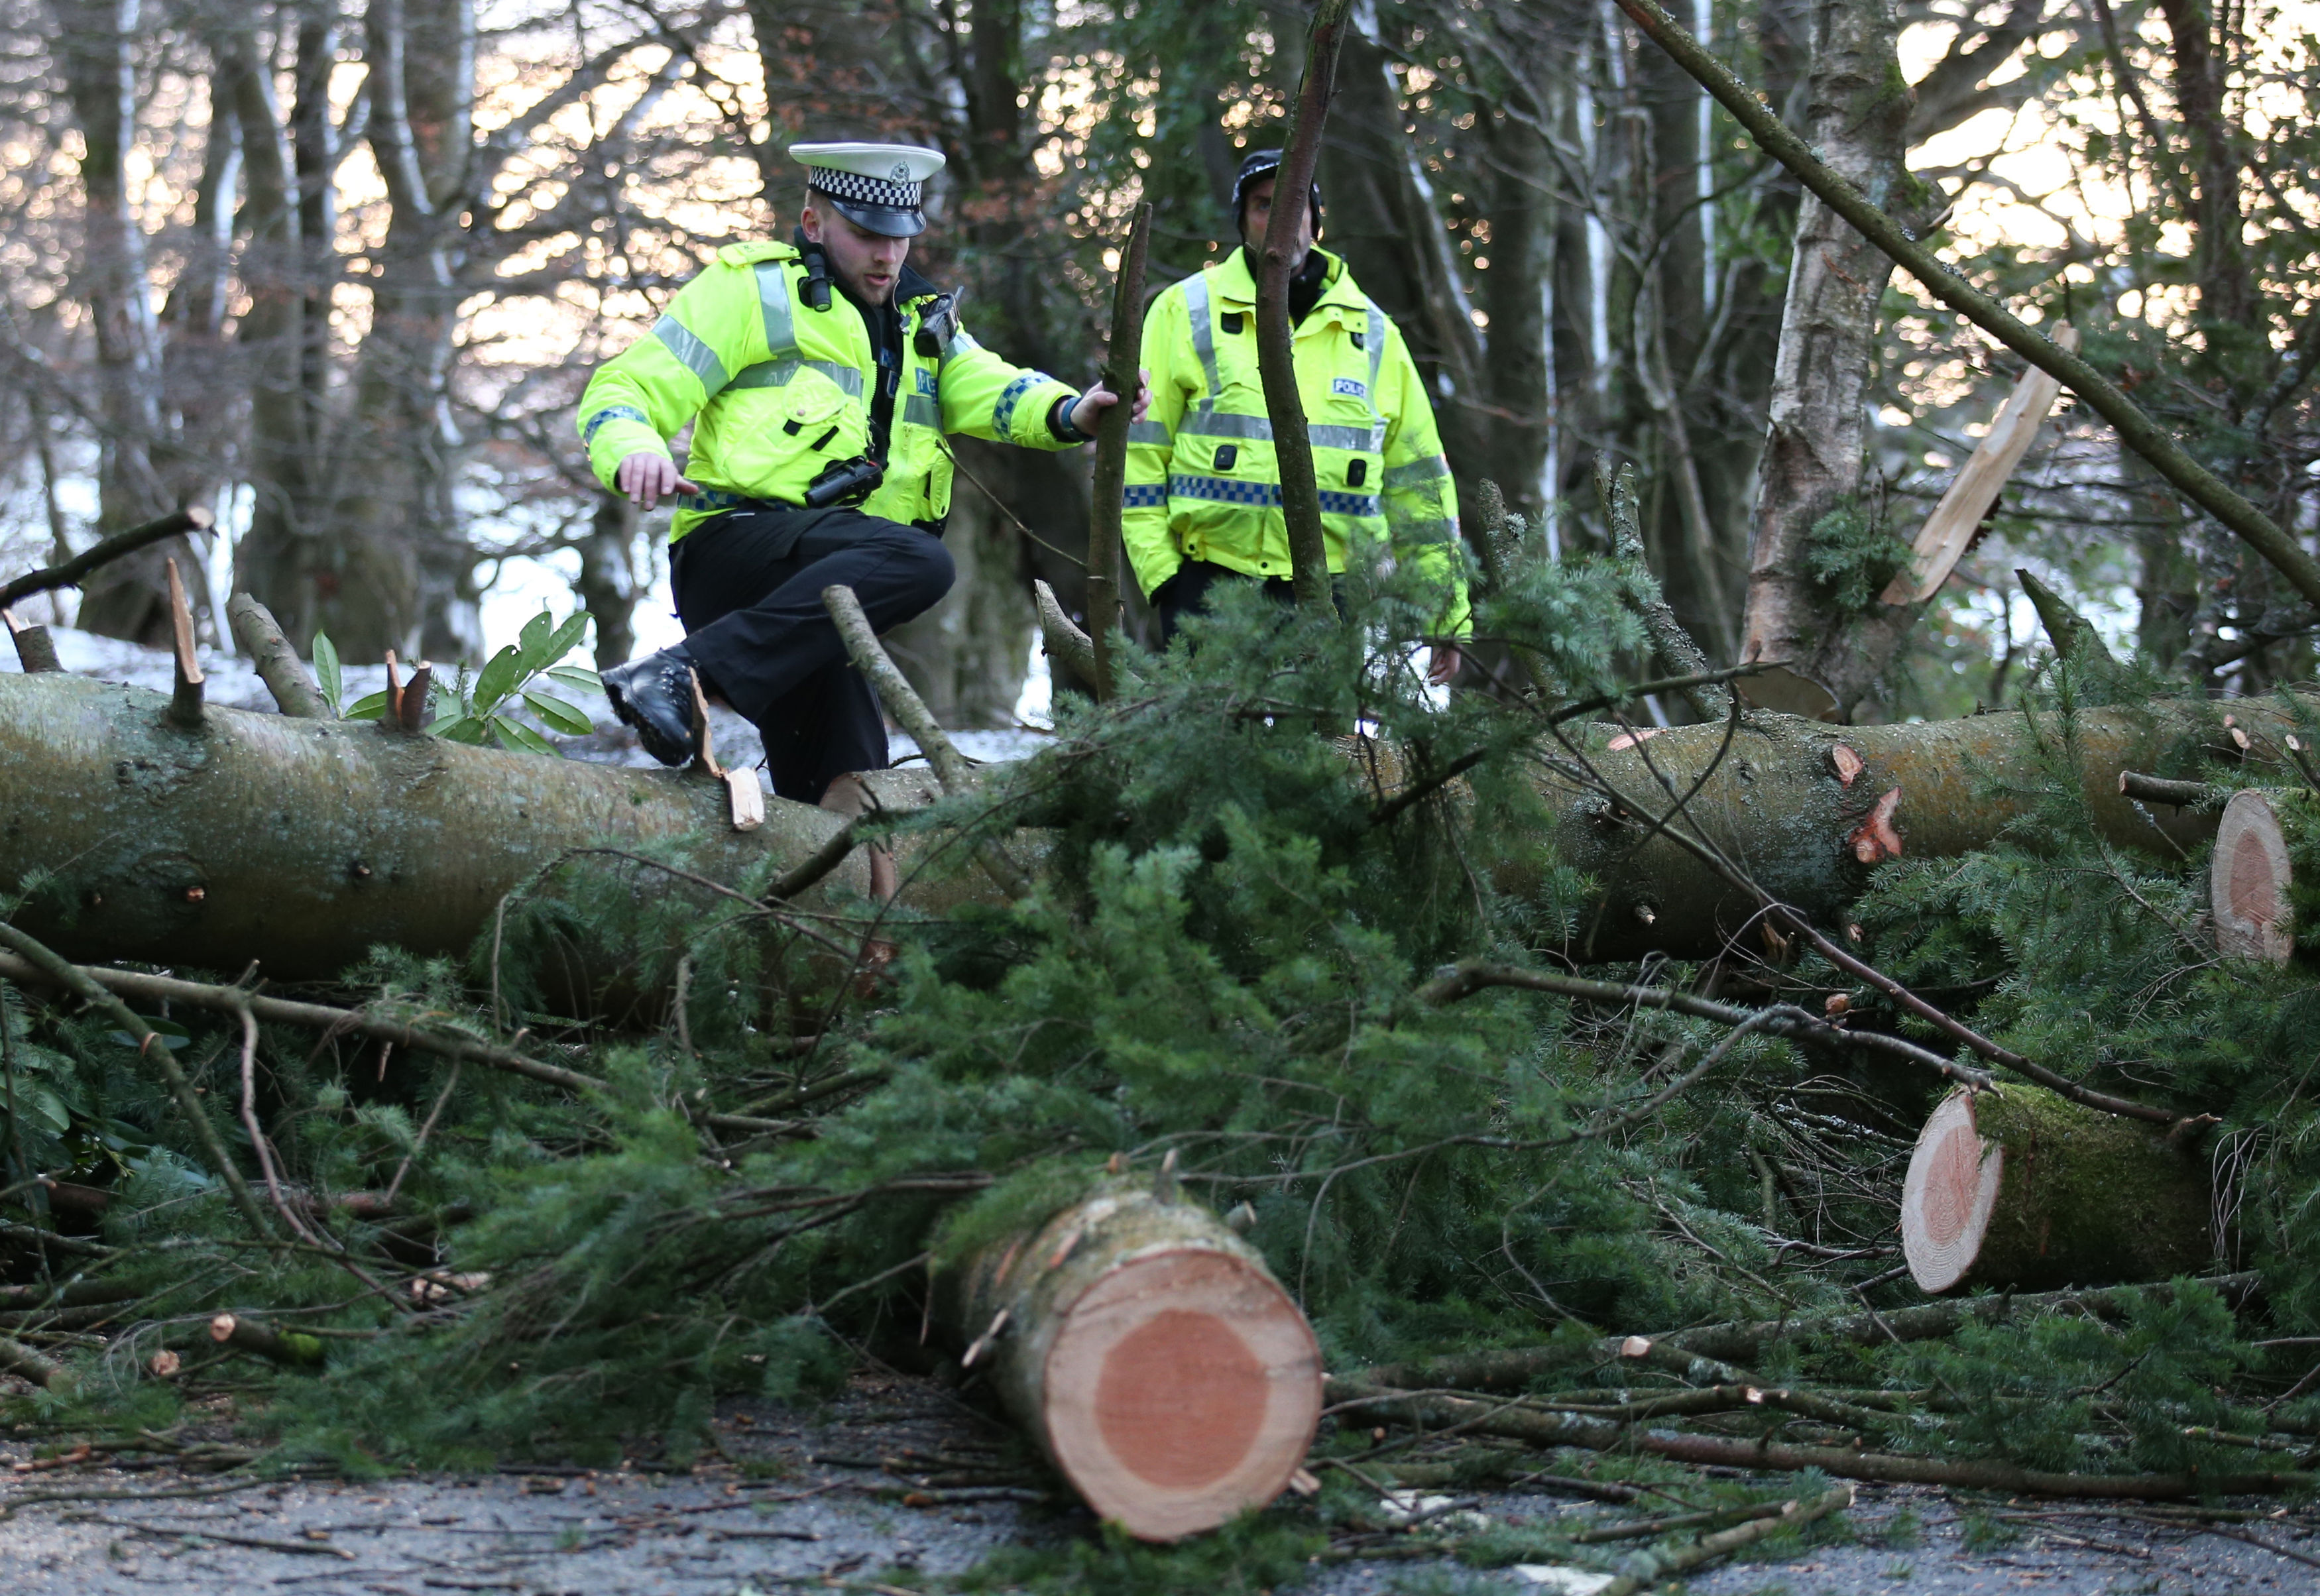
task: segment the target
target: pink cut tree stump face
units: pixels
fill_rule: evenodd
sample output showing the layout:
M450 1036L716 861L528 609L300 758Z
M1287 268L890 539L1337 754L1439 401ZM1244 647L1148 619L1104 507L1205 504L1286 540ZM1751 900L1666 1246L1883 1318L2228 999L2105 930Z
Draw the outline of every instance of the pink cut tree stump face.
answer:
M1260 1266L1221 1251L1185 1247L1145 1255L1110 1271L1067 1307L1042 1367L1049 1452L1091 1508L1146 1540L1171 1540L1214 1528L1246 1509L1272 1501L1302 1464L1318 1423L1321 1396L1319 1349L1301 1313Z
M1268 1395L1266 1372L1232 1327L1210 1314L1168 1308L1119 1340L1105 1357L1096 1399L1097 1421L1112 1453L1130 1472L1149 1483L1174 1490L1194 1490L1212 1483L1245 1458L1263 1422Z
M2004 1151L1983 1143L1975 1128L1971 1096L1961 1091L1942 1101L1929 1118L1918 1139L1905 1180L1901 1220L1904 1255L1917 1284L1929 1293L1948 1289L1963 1278L1978 1256L1996 1203L2003 1174Z

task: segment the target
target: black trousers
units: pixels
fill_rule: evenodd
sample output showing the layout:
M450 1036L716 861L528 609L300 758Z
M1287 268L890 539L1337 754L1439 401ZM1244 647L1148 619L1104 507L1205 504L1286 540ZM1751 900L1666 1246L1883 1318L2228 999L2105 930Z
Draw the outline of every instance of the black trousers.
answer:
M845 507L820 509L735 509L702 524L670 548L672 585L688 653L727 703L760 730L775 793L799 802L817 803L832 780L844 773L886 768L888 753L883 709L871 684L853 667L820 597L825 587L841 584L854 589L873 627L881 631L924 613L947 593L956 577L954 561L938 536Z
M1223 583L1259 583L1266 598L1285 606L1294 604L1294 583L1289 578L1255 578L1210 562L1186 559L1174 575L1152 594L1150 601L1159 621L1163 648L1172 644L1184 617L1206 611L1211 591ZM1341 614L1345 612L1341 578L1332 577L1333 598Z

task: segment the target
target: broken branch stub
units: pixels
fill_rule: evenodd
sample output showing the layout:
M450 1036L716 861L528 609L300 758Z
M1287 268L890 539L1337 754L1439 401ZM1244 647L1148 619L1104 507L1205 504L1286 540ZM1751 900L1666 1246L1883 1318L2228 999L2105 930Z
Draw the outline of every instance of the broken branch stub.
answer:
M249 594L235 594L228 603L227 612L231 633L242 651L247 654L282 714L298 719L331 719L331 712L313 679L272 613Z

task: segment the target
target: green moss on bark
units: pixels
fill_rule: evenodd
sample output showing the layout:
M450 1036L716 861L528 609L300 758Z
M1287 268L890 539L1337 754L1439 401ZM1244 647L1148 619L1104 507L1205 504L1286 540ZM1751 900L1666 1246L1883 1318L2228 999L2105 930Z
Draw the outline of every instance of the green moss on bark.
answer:
M1976 1096L1974 1124L1983 1140L2002 1148L2006 1163L1995 1211L1971 1278L1978 1283L2030 1288L2161 1279L2201 1269L2212 1257L2211 1186L2204 1162L2170 1145L2147 1125L2085 1109L2040 1087L2010 1084Z

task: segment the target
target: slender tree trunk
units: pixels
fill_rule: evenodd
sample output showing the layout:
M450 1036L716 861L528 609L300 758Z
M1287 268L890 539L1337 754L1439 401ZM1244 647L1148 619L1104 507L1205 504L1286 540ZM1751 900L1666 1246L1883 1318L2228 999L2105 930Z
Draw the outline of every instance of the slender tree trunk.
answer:
M1814 580L1808 562L1816 530L1835 516L1871 516L1863 490L1869 385L1875 363L1879 304L1892 267L1884 255L1809 195L1799 212L1756 505L1741 658L1786 663L1800 680L1783 706L1842 717L1869 694L1884 660L1866 661L1843 646L1847 621ZM1912 98L1898 64L1899 18L1891 0L1817 0L1808 136L1824 158L1890 213L1919 225L1930 197L1905 169L1905 132Z
M306 373L308 300L304 283L306 252L303 213L291 152L285 148L268 59L253 26L225 23L210 30L213 104L238 126L247 174L246 229L239 275L249 304L238 321L236 340L249 395L249 476L254 498L251 524L236 552L236 585L267 606L294 642L304 647L322 621L313 559L322 543L307 533L316 495L319 417L310 397Z
M2201 297L2199 317L2204 335L2212 340L2221 336L2234 345L2254 336L2254 286L2250 277L2243 234L2242 133L2228 120L2225 99L2230 68L2229 41L2219 39L2207 0L2161 0L2157 8L2168 29L2173 62L2172 88L2190 144L2195 187L2194 265Z
M1488 455L1489 440L1469 404L1484 394L1482 344L1447 233L1435 207L1431 186L1403 131L1400 83L1391 74L1373 0L1352 6L1337 69L1338 96L1325 131L1320 179L1328 205L1323 242L1345 257L1357 280L1397 323L1430 385L1447 378L1449 395L1435 388L1438 422L1453 467L1469 473Z
M385 649L456 659L480 653L473 554L461 535L451 492L467 447L453 416L449 384L458 286L459 212L472 154L475 26L471 0L379 0L365 15L373 79L369 139L385 177L391 210L371 295L371 319L354 374L350 409L332 451L333 495L314 559L309 615L327 627L348 657L374 657Z
M78 168L83 194L83 223L76 295L88 306L95 349L102 431L99 441L99 530L120 530L165 513L179 502L164 473L168 452L161 407L162 363L158 326L150 296L143 232L130 189L128 160L135 143L134 50L146 19L137 0L61 0L53 5L59 62L84 147ZM86 586L77 621L84 629L153 645L165 643L171 627L161 572L172 554L191 578L194 601L205 612L208 598L201 560L186 541L179 539L110 565Z
M1471 460L1469 469L1499 484L1507 506L1534 526L1543 524L1554 492L1551 452L1556 398L1553 361L1558 207L1553 198L1553 156L1542 127L1554 114L1550 105L1535 100L1503 113L1478 113L1478 133L1486 141L1491 174L1490 269L1481 275L1479 299L1489 322L1487 447Z
M594 658L600 671L627 662L635 651L634 612L640 589L636 561L639 514L634 503L621 495L604 492L597 496L588 535L577 546L581 569L575 591L594 622Z
M161 312L163 421L186 463L188 491L195 497L208 499L222 485L219 469L245 422L243 407L234 397L242 384L223 335L231 291L236 202L243 169L240 131L232 116L214 113L204 135L201 175L196 186L193 222L182 267ZM213 77L213 104L218 85Z

